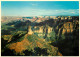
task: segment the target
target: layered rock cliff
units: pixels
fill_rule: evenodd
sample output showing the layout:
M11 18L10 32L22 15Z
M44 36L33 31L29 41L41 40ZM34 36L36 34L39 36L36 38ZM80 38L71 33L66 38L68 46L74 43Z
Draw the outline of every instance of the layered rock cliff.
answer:
M39 37L44 37L42 38L46 37L50 37L50 33L53 31L53 27L51 27L47 25L43 26L34 26L34 29L33 27L34 30L31 29L31 26L28 27L28 34L32 34L37 33Z

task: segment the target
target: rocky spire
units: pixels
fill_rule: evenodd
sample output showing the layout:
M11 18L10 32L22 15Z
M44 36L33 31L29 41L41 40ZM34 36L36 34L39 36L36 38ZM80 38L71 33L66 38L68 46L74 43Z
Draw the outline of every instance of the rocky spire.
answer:
M28 25L28 34L33 34L33 32L30 25L29 27Z

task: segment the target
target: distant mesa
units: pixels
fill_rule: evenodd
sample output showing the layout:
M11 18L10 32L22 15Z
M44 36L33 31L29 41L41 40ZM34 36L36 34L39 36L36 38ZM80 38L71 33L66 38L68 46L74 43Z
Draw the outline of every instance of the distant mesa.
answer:
M24 21L28 20L32 22L38 22L38 23L42 22L46 20L53 19L55 20L60 19L61 20L72 19L72 16L28 16L24 17L18 16L2 16L1 19L2 21L1 22L8 22L14 20L19 20ZM4 20L5 20L6 21L4 21ZM8 20L10 21L7 21Z

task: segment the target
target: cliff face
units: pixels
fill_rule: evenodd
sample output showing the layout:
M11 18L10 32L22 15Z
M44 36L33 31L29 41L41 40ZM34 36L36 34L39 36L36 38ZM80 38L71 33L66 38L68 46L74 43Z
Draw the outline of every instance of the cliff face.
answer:
M62 34L69 33L73 32L73 26L72 22L67 22L63 24L61 28L59 28L58 34L61 35Z
M60 34L71 33L78 28L79 23L77 19L75 22L67 22L63 23L61 27L59 29L58 25L57 27L59 30L58 29L58 34Z
M78 20L66 20L60 21L52 22L49 20L50 21L46 21L42 23L39 23L43 25L39 25L39 24L34 26L32 29L31 25L28 29L28 34L32 34L37 33L38 36L43 38L52 36L50 34L54 31L56 32L53 32L59 35L57 36L67 33L72 33L75 29L77 24L78 25L79 24ZM48 23L51 22L50 24L46 24ZM55 25L54 26L54 24L55 24ZM51 25L51 26L50 27L50 25ZM47 23L46 23L46 22L47 22Z
M63 27L62 34L66 33L67 31L67 33L72 32L73 32L73 23L72 22L68 22L64 24Z
M31 26L29 26L28 29L28 34L33 34L33 32L31 28Z
M34 26L34 29L33 27L34 30L31 29L31 26L28 27L28 34L31 34L38 33L39 38L40 37L46 37L44 36L49 37L50 37L50 33L52 32L53 28L47 25L45 26ZM38 28L38 29L37 30L37 28ZM46 34L47 34L47 35L46 36Z
M47 33L45 32L50 33L51 33L53 28L49 26L44 26L46 27L42 26L35 26L34 28L40 27L39 28L38 30L34 30L34 32L41 33Z

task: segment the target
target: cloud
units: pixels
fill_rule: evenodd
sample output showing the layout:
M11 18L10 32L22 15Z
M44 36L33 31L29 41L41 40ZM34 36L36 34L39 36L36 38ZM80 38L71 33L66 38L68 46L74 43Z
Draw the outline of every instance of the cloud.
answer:
M75 9L66 9L68 10L60 9L53 10L47 9L26 9L24 10L23 14L30 16L37 16L44 15L42 16L47 15L55 15L53 16L58 15L75 15L73 16L78 15L79 15L79 10ZM26 10L26 13L25 11Z
M74 12L70 12L74 14L76 13Z
M33 6L37 6L39 4L33 3L30 4Z
M60 10L56 10L54 11L58 11Z

